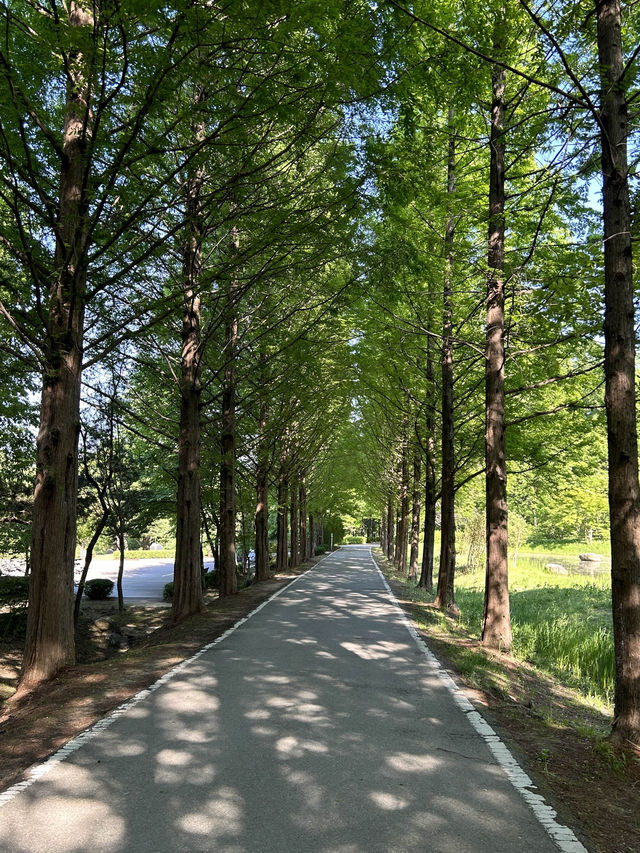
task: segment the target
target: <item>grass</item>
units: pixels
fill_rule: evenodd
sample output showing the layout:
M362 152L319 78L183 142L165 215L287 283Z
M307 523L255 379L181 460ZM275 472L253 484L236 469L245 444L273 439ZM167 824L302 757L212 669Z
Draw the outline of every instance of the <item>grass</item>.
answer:
M610 540L594 540L591 544L575 540L577 541L560 542L540 542L535 544L523 543L519 550L524 555L539 555L559 557L572 557L577 559L580 554L589 553L593 553L598 554L606 558L610 557Z
M144 550L143 549L129 550L125 551L125 559L147 559L170 558L175 558L175 548L172 549ZM105 557L119 561L120 555L118 551L115 551L108 555L97 555L95 556L103 558Z
M594 576L552 574L538 561L519 558L515 568L510 568L510 600L514 657L532 664L601 706L609 707L612 703L614 682L614 660L610 603L610 580L607 574ZM484 593L484 570L458 571L456 578L456 600L461 612L459 627L474 636L480 636ZM406 581L405 577L395 576L396 581L405 582L405 593L408 600L431 601L432 597ZM473 671L476 653L465 652L458 661L467 677ZM455 631L456 627L442 616L440 620L441 627L448 623L448 630Z

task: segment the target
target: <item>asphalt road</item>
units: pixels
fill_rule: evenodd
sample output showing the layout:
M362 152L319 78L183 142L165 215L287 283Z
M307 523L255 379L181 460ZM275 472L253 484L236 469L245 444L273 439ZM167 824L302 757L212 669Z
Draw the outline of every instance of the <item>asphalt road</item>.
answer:
M470 723L469 709L455 700L443 677L416 644L373 563L368 548L353 547L331 554L223 639L99 728L98 732L67 748L68 757L14 796L0 797L0 850L4 853L173 853L199 851L224 853L381 853L411 851L453 853L584 850L576 841L554 842L493 757L498 748L490 736L483 738Z
M151 557L147 559L126 559L123 574L123 595L125 599L137 598L161 601L165 583L173 580L174 558L155 558ZM101 578L107 578L113 580L116 584L119 567L118 557L114 559L93 558L86 579ZM80 577L81 564L77 562L75 574L76 580ZM213 560L209 559L204 561L206 569L213 568ZM114 586L113 596L117 594Z

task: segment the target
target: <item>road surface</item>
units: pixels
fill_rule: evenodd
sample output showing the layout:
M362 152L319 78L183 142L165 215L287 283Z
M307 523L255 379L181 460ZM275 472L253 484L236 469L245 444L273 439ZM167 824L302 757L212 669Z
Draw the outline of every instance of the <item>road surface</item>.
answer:
M496 761L496 755L509 764L508 753L464 698L415 641L365 547L351 547L331 554L198 657L66 748L31 785L0 795L0 852L5 853L171 853L205 851L220 853L381 853L413 851L443 853L585 851L569 831L557 826L529 786L525 791L555 833L555 842ZM512 778L527 777L512 766Z
M156 558L151 556L147 559L126 559L123 576L123 595L125 599L137 598L161 601L165 584L173 580L174 558ZM87 576L87 580L95 578L107 578L113 580L116 584L119 567L119 558L111 559L93 558ZM79 578L82 566L80 560L76 564L75 578ZM207 569L213 569L213 560L209 559L204 561ZM112 595L116 595L115 585Z

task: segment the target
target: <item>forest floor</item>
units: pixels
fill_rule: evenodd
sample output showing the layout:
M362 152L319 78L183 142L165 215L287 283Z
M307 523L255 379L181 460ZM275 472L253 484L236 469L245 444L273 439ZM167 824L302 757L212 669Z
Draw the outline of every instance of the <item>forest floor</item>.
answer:
M611 725L611 717L591 704L577 693L528 664L506 655L484 649L479 641L429 603L408 600L406 584L397 580L392 564L378 554L373 554L403 609L411 618L431 649L462 684L487 721L494 727L550 804L558 813L560 822L575 830L592 853L638 853L640 849L640 760L632 754L615 749L607 738Z
M393 592L437 655L467 687L474 702L498 732L559 815L559 820L579 833L592 853L638 853L640 849L640 761L614 749L606 738L611 719L554 680L529 665L486 650L453 622L444 626L442 614L431 605L405 600L405 585L389 577ZM242 590L234 598L221 600L209 592L206 613L173 627L170 622L170 609L159 605L132 605L120 617L115 601L85 603L78 639L78 664L21 700L11 700L19 674L20 643L0 642L0 723L0 791L23 778L31 766L43 760L69 740L216 637L312 564L308 563L296 570ZM377 561L388 577L391 566L378 555Z

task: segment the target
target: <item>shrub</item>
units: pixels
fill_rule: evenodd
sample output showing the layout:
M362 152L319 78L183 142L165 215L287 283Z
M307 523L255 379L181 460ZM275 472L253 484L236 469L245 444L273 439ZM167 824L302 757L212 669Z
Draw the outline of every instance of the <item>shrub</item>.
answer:
M328 551L328 546L322 545L317 545L314 550L314 554L315 556L319 556L324 554Z
M165 549L160 550L141 550L143 549L129 550L125 551L125 559L144 559L169 558L175 558L175 549ZM119 560L120 556L119 551L115 550L110 556L115 560Z
M29 578L24 576L1 576L0 581L0 607L8 607L8 612L0 613L0 637L6 639L11 637L22 638L26 635L26 618L29 587Z
M348 535L343 538L344 544L365 544L367 539L363 536Z
M24 576L2 576L0 579L0 606L7 606L11 608L25 606L27 602L29 591L29 578Z
M163 601L172 601L174 590L174 582L172 581L165 584L163 590Z
M84 585L84 594L91 600L105 600L109 598L114 587L114 583L111 579L97 578L86 581Z
M204 584L204 589L211 589L219 587L219 575L216 569L205 573L203 578Z

